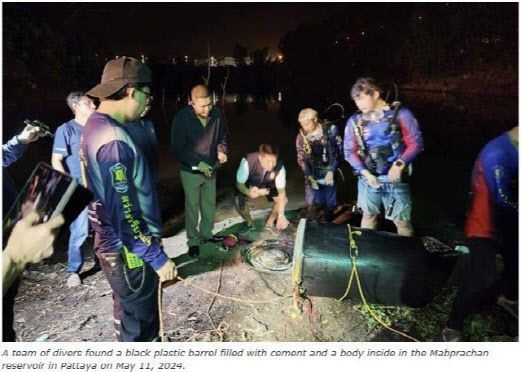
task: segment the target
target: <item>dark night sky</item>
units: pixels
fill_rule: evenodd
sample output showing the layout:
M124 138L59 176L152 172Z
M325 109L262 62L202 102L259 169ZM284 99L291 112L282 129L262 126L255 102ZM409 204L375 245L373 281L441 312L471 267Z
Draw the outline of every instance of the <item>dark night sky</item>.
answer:
M26 4L52 23L58 23L66 28L70 27L84 29L89 38L102 41L104 48L119 54L153 53L159 56L184 55L206 55L206 44L210 41L211 53L220 56L231 55L236 42L248 48L248 52L268 46L272 55L276 53L279 40L288 31L296 28L299 23L324 20L339 7L346 7L346 4L286 3L249 4L245 3L112 3L50 4Z

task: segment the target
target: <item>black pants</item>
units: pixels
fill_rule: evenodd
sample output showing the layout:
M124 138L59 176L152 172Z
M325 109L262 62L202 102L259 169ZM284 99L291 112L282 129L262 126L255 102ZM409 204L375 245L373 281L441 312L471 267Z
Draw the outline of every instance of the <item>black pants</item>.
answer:
M2 302L3 313L2 340L4 342L12 342L16 341L16 335L13 327L14 317L14 304L20 282L20 278L17 278L11 286L7 291L3 297Z
M467 276L455 299L448 323L449 328L461 330L466 316L479 309L495 302L497 295L502 292L510 300L517 300L518 292L518 249L517 234L512 234L512 236L506 237L501 242L488 238L470 238L467 242L470 252L470 265ZM500 277L497 271L496 264L496 253L502 254L504 267Z
M149 264L145 263L143 267L128 269L125 264L122 257L118 260L116 266L111 266L108 261L100 257L100 261L102 269L113 291L115 323L119 341L133 342L138 341L152 341L157 340L159 331L159 325L158 302L157 295L159 279L155 271L151 268Z

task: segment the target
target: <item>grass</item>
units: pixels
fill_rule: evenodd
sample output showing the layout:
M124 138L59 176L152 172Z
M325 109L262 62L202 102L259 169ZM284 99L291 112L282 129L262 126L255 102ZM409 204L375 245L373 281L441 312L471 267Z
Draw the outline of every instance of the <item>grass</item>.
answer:
M414 309L406 307L394 306L371 305L373 312L385 322L400 331L407 333L421 341L434 342L441 340L441 332L449 317L452 304L457 292L457 287L448 287L443 289L429 304L422 308ZM481 312L470 315L465 322L463 332L464 339L469 342L512 341L517 334L517 322L495 307ZM364 305L356 305L355 307L367 321L367 332L371 333L383 327L374 319Z

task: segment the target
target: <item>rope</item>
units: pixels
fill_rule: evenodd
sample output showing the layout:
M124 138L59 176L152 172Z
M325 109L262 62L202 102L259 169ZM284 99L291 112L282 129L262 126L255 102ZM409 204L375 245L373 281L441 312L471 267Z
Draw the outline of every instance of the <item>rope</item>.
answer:
M236 302L245 304L249 305L254 304L269 303L278 301L282 299L290 298L294 295L292 294L275 298L268 300L246 300L232 297L223 295L206 289L198 286L194 284L186 279L179 276L175 277L184 283L197 289L205 293Z
M159 332L161 342L167 342L166 337L164 331L163 312L162 311L162 290L163 292L162 286L162 282L160 281L158 285L158 302L159 320L159 324L160 328Z
M289 252L293 250L293 244L283 241L272 243L268 241L265 241L245 250L243 255L250 264L256 269L262 272L284 271L291 267L292 263L292 258Z
M310 155L312 151L311 146L308 140L304 134L303 134L302 130L299 130L301 135L303 138L303 148L304 154L309 156Z
M293 297L293 294L279 297L268 300L245 300L223 295L218 293L222 282L219 279L219 284L216 292L211 291L196 285L181 276L177 275L175 279L177 279L187 285L191 286L200 291L214 296L207 312L207 314L214 329L209 331L209 334L216 333L222 341L222 333L229 328L229 324L223 321L216 327L212 319L209 314L209 311L214 302L216 297L230 300L235 302L249 305L275 302L284 299ZM158 301L159 323L160 329L159 331L161 342L167 342L164 330L164 324L162 308L162 283L159 281L158 288ZM220 275L222 275L222 264L221 267L221 271Z
M217 297L230 300L239 303L247 304L247 305L273 302L288 298L293 297L293 294L275 298L270 300L249 300L249 301L232 297L219 294L221 283L220 279L218 284L217 293L198 286L178 275L175 279L177 279L187 285L189 285L203 292L214 296L208 309L207 314L211 324L214 329L204 332L210 335L215 333L219 337L222 342L223 340L223 333L229 329L229 324L223 320L216 327L209 313L210 310ZM164 334L162 307L162 292L161 281L159 284L158 299L159 309L160 337L162 342L166 342L166 338ZM186 341L188 341L196 338L201 334L196 334ZM222 264L221 267L220 277L221 279L222 271Z
M351 288L353 278L356 278L357 285L361 299L363 304L368 310L371 316L380 324L385 328L406 338L416 342L420 342L420 340L406 334L393 328L376 315L371 307L367 302L362 288L361 282L356 264L356 259L358 255L358 248L355 241L353 237L355 235L361 235L361 231L351 231L351 227L348 223L348 232L349 246L352 263L352 268L349 279L347 288L343 296L338 300L340 301L344 300L347 296Z
M216 291L216 295L214 295L210 304L207 309L206 314L208 317L213 328L214 329L210 332L214 332L219 336L220 342L224 342L224 335L222 330L223 326L222 322L216 327L210 314L210 311L213 306L215 302L216 297L220 290L221 286L222 279L223 265L221 261L220 266L220 270L217 289ZM226 331L229 327L225 329Z
M362 299L364 305L375 320L379 323L385 328L404 337L416 342L420 342L420 340L406 334L393 328L387 324L380 318L375 314L370 306L367 302L363 293L361 283L356 266L356 258L353 261L353 270L355 274L360 295Z
M376 315L366 300L363 291L356 264L356 257L358 253L356 242L353 237L355 235L361 235L361 231L352 231L348 223L349 239L349 245L351 253L352 268L347 288L344 294L338 301L344 300L348 294L352 286L353 278L356 278L358 288L363 304L368 310L372 317L385 328L404 337L419 343L419 340L391 327ZM294 297L294 294L278 297L268 300L246 300L223 295L213 291L208 290L194 284L190 281L178 275L175 279L177 279L187 285L207 294L213 295L212 305L216 297L218 297L247 305L269 303L275 302L284 299ZM159 311L160 331L161 341L165 343L165 338L163 328L162 303L162 290L161 283L159 283L158 297ZM210 333L216 332L220 337L223 331L230 326L226 322L222 322L216 327L212 324L214 328ZM313 313L311 302L308 305L308 314L312 315ZM221 287L219 282L218 292Z

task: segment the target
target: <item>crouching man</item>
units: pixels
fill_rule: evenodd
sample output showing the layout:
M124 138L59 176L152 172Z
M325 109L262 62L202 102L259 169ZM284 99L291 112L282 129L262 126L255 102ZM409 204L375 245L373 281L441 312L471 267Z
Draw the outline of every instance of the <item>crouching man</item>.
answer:
M278 230L282 230L286 229L289 223L284 213L287 200L285 188L286 184L286 171L279 157L278 149L274 146L270 144L260 144L258 152L251 153L242 159L236 175L236 187L238 192L235 198L235 206L239 214L245 219L248 226L252 226L253 224L246 198L256 199L261 196L266 196L269 201L274 203L271 213L266 223L266 227L274 227Z

